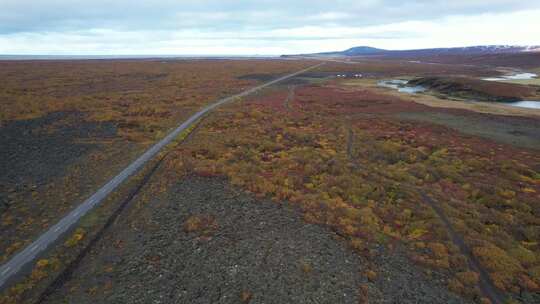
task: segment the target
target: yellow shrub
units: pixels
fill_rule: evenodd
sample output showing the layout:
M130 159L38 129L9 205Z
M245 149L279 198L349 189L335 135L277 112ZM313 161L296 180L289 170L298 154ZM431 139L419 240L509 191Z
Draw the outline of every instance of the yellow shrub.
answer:
M48 266L50 264L49 261L50 260L44 259L40 259L36 264L38 268L42 268Z
M77 228L75 232L64 244L67 247L72 247L76 245L83 239L85 235L85 231L81 228Z
M460 272L456 274L456 276L460 282L466 286L469 286L477 284L479 279L479 274L475 272L471 271L468 271L464 272Z
M408 238L411 239L417 239L421 237L428 232L426 229L420 228L415 228L409 233Z
M185 221L183 227L185 232L189 233L193 232L197 232L201 235L209 235L217 229L217 223L214 217L209 215L192 215Z
M368 207L366 207L359 210L360 220L361 224L371 228L379 228L381 222L377 215L373 212L372 208Z
M509 251L509 255L519 261L522 265L527 266L535 264L537 259L535 255L532 251L525 248L521 246L517 246L519 247L512 249Z
M377 276L378 276L376 272L372 270L367 270L365 273L365 275L368 279L370 282L374 282L377 278Z
M488 270L495 271L503 271L512 272L521 271L522 268L519 262L510 256L503 250L492 244L490 244L485 246L473 248L473 253Z
M364 242L361 239L357 238L352 238L350 242L351 246L354 250L361 251L366 247Z
M443 258L448 256L448 250L445 245L441 243L436 242L434 243L429 243L428 246L436 258Z
M502 290L510 290L514 285L518 274L524 271L520 263L515 259L510 256L503 250L492 244L473 248L473 253L490 273L490 276L496 286Z

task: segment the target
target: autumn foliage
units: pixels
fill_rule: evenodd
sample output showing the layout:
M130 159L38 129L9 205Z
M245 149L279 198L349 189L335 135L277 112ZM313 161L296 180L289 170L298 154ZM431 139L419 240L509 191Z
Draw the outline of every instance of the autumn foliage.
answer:
M416 123L395 119L390 115L398 111L432 111L428 107L365 90L353 91L330 84L325 86L305 86L297 89L293 100L288 107L283 107L287 94L282 91L271 90L262 96L256 96L223 109L203 122L189 146L179 147L167 165L179 172L190 172L208 176L225 175L235 185L257 195L271 197L277 202L289 201L301 208L307 221L326 225L349 241L353 249L363 255L371 244L390 244L395 240L408 245L412 259L423 265L444 271L455 276L449 283L451 289L477 299L482 298L477 286L478 274L469 268L466 257L453 243L440 219L422 198L418 191L424 191L436 200L488 273L497 287L507 292L536 291L539 283L539 247L538 196L540 176L533 168L540 160L538 154L504 145L496 145L480 138L464 136L453 130L425 123Z

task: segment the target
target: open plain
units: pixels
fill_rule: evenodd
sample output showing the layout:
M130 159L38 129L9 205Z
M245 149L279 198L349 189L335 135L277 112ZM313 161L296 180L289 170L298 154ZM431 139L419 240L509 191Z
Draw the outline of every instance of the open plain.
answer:
M480 79L500 75L501 66L538 73L539 58L505 56L484 58L480 64L472 58L441 57L437 64L408 60L359 58L347 61L316 59L126 60L0 61L0 104L0 260L3 264L67 214L180 123L212 102L309 67L315 68L214 108L164 149L139 172L80 220L78 227L65 234L52 249L43 253L1 292L0 303L510 303L539 303L540 293L540 110L514 107L509 102L523 98L536 98L540 89L536 83L487 82ZM412 94L378 86L379 80L406 79L429 87L428 91Z

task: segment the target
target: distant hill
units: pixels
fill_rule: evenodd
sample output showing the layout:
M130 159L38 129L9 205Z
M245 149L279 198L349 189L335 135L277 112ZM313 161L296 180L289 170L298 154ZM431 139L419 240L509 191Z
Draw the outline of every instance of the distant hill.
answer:
M355 47L342 51L333 52L317 53L311 55L329 55L336 56L334 55L349 56L372 55L375 55L385 53L389 51L387 50L366 46L357 46L359 47Z
M540 46L524 46L502 45L484 45L480 46L459 47L451 48L435 48L427 49L405 50L388 50L364 46L355 47L342 51L294 55L291 56L345 56L349 57L358 56L373 56L396 57L411 57L426 56L449 55L473 55L496 54L522 53L529 52L540 52ZM283 57L288 57L292 55L286 55Z

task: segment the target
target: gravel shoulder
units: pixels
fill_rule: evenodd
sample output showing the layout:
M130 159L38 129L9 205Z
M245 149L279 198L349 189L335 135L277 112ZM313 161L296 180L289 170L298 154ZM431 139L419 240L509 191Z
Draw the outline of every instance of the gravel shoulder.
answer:
M390 253L384 248L377 248L377 254L368 260L352 251L337 235L320 226L305 223L294 209L288 205L255 198L229 186L226 180L217 178L186 177L158 195L149 193L149 187L135 198L130 207L74 270L72 277L46 299L46 303L280 303L441 303L466 303L462 299L450 293L444 286L445 276L438 274L429 275L410 263L399 248ZM379 273L376 279L368 280L364 273L373 266Z

